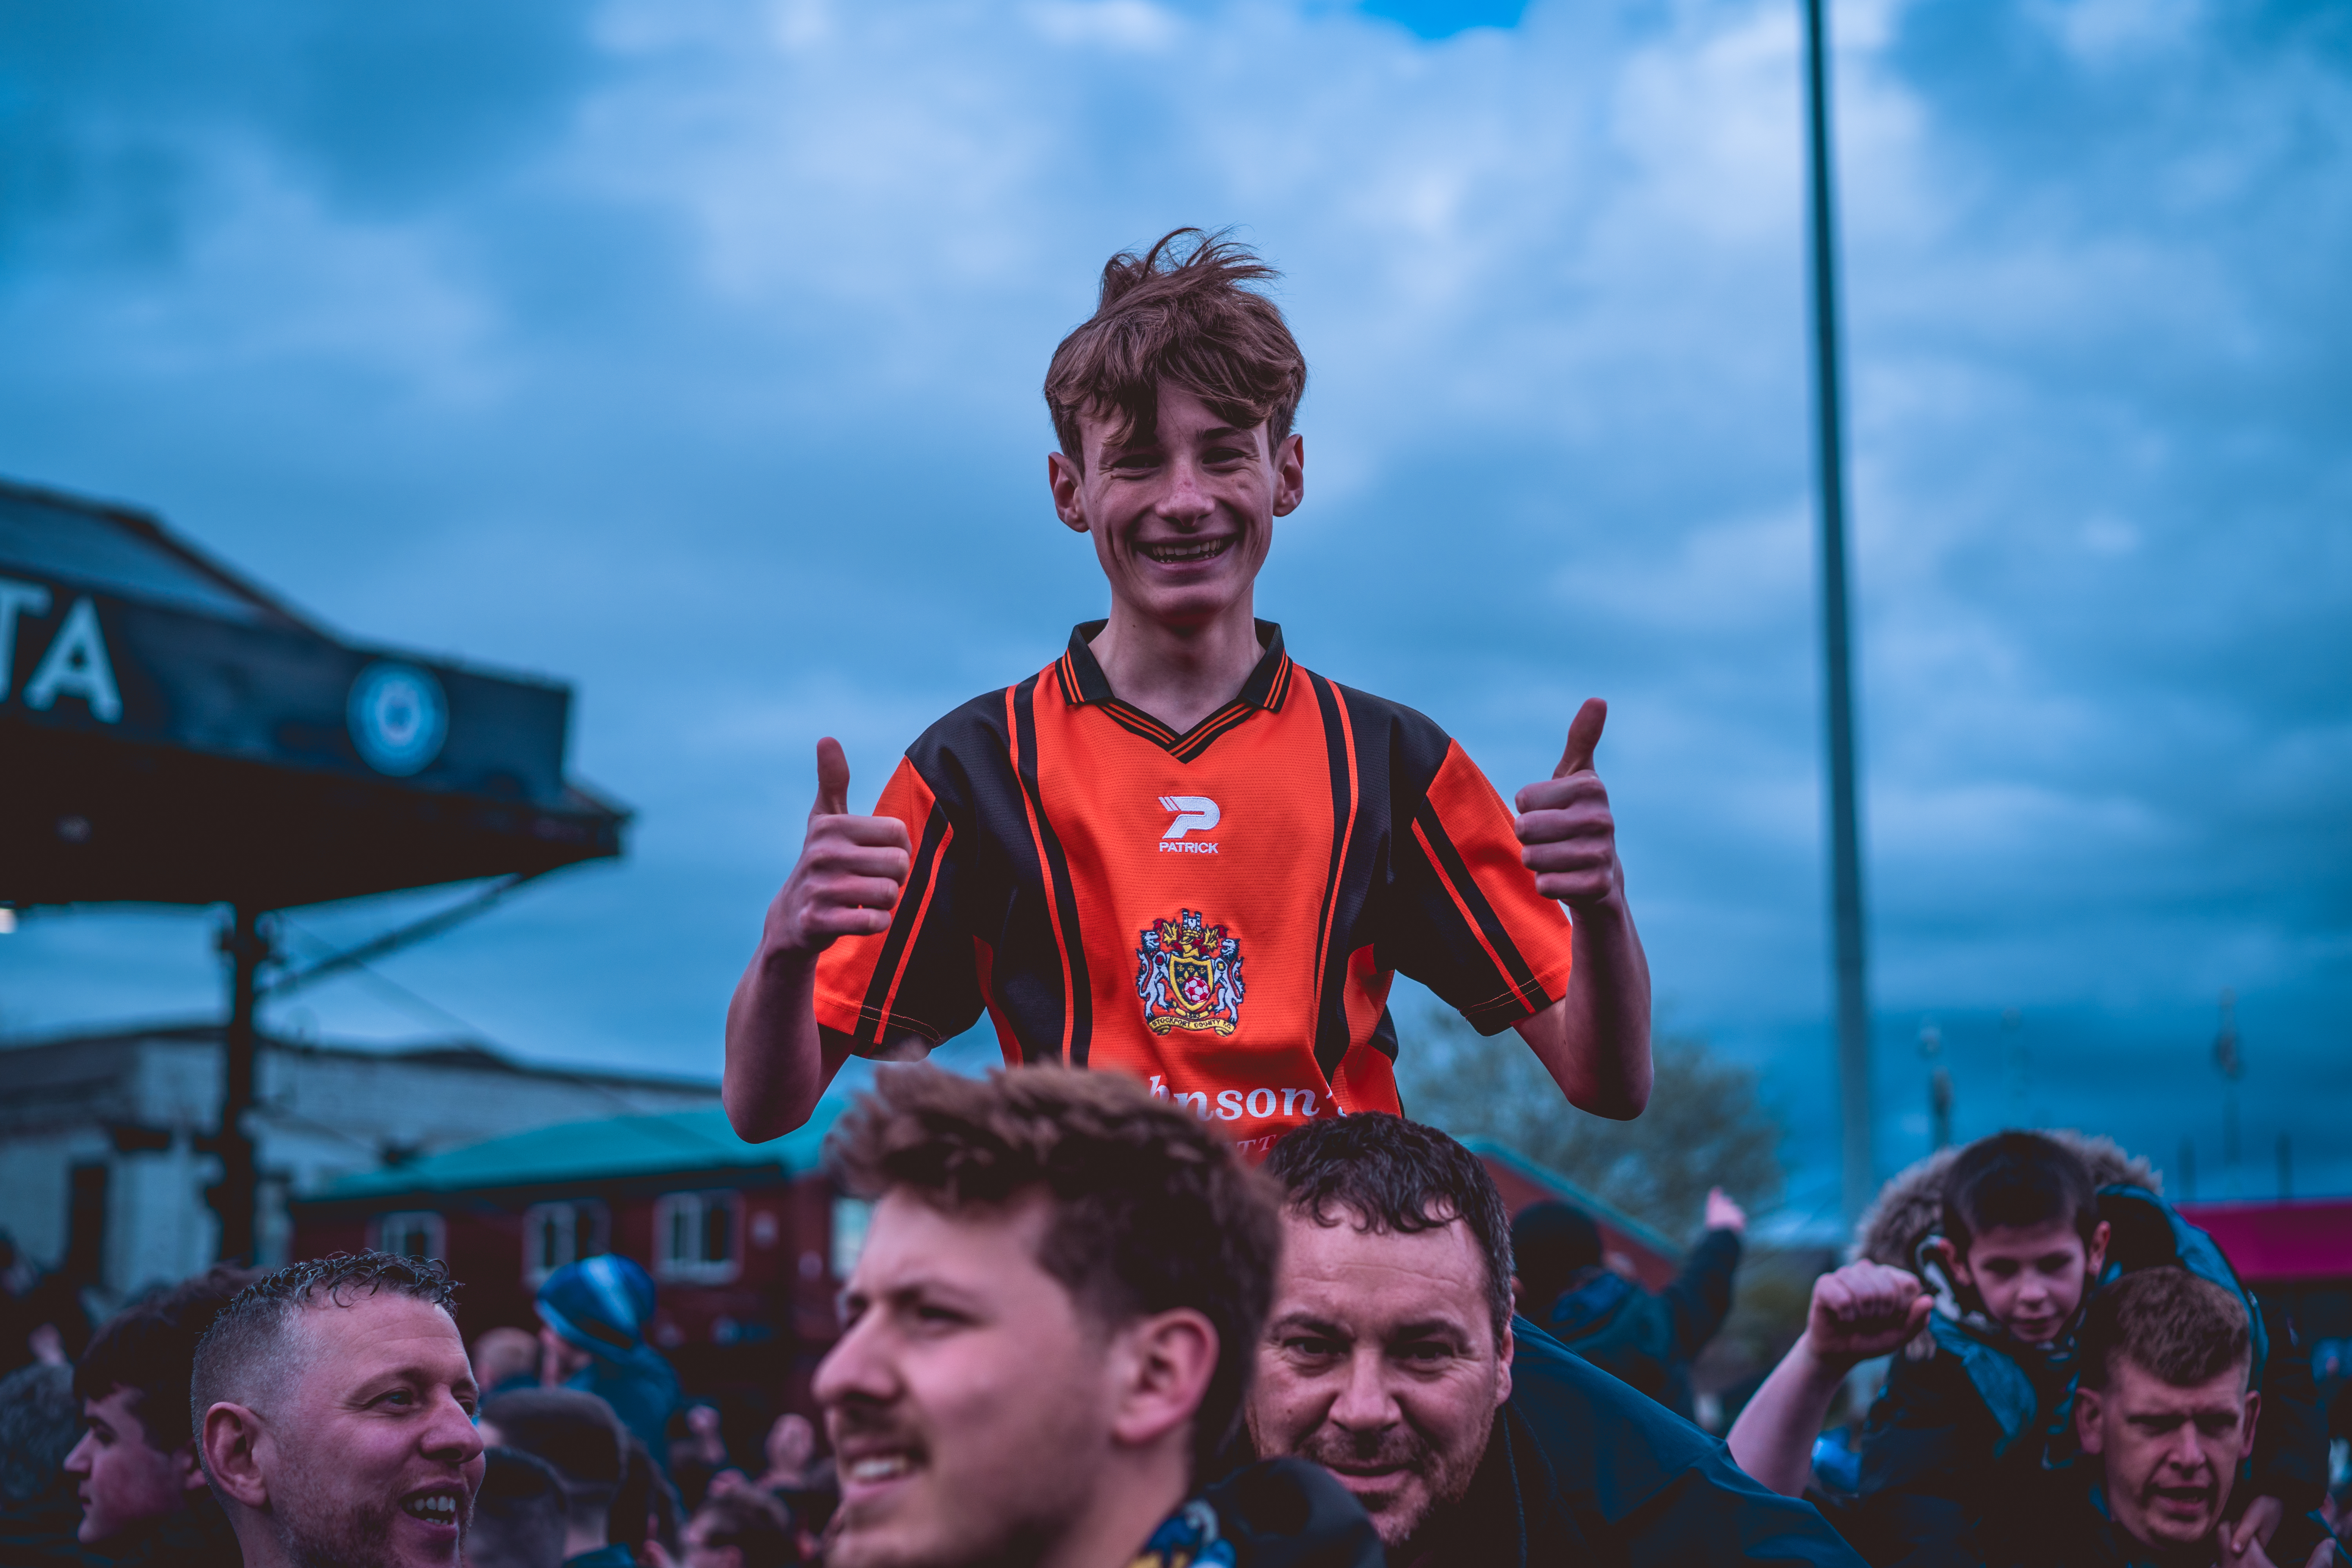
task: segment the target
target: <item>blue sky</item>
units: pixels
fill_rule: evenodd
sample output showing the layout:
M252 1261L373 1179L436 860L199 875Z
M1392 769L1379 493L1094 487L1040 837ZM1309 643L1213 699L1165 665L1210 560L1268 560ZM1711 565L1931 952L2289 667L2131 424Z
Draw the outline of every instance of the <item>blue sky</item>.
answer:
M1548 769L1582 696L1612 700L1601 758L1667 1023L1766 1066L1806 1203L1826 1196L1830 1070L1794 0L1471 5L1050 0L997 5L658 0L329 9L262 0L189 7L33 0L0 25L0 474L139 502L351 634L575 681L574 771L641 811L628 862L567 875L458 934L279 1010L280 1026L377 1040L470 1029L530 1057L715 1072L724 999L799 840L816 735L841 735L867 799L900 747L948 706L1040 667L1105 597L1087 551L1046 508L1038 378L1108 254L1182 223L1234 226L1287 273L1278 293L1309 355L1307 503L1279 532L1259 599L1307 665L1431 711L1507 791ZM2112 1131L2168 1167L2193 1139L2204 1196L2223 1189L2214 999L2234 986L2245 1043L2243 1192L2273 1192L2275 1139L2292 1135L2299 1191L2352 1189L2352 15L2338 7L2131 0L1868 0L1835 11L1882 1163L1925 1152L1920 1023L1942 1024L1966 1134L2028 1116ZM203 914L75 912L0 940L0 1030L200 1012L219 995ZM302 915L320 940L365 935L415 900Z

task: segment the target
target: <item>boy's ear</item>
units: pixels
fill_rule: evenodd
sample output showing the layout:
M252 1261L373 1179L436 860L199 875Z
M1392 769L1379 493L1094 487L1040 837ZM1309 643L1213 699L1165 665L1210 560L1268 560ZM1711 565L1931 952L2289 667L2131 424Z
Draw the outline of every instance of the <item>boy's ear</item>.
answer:
M1937 1237L1929 1245L1931 1249L1939 1255L1955 1283L1973 1289L1973 1280L1966 1262L1965 1255L1949 1238Z
M2258 1391L2249 1391L2245 1397L2245 1406L2242 1452L2251 1452L2253 1447L2261 1407L2262 1396Z
M2082 1386L2076 1393L2075 1416L2076 1433L2081 1449L2086 1454L2098 1455L2103 1451L2104 1438L2100 1420L2103 1395L2098 1390Z
M2112 1232L2110 1223L2100 1221L2090 1236L2087 1250L2087 1272L2095 1279L2100 1274L2104 1267Z
M1083 477L1079 466L1060 450L1048 453L1048 479L1056 514L1073 531L1084 533L1089 531L1084 510L1082 491Z

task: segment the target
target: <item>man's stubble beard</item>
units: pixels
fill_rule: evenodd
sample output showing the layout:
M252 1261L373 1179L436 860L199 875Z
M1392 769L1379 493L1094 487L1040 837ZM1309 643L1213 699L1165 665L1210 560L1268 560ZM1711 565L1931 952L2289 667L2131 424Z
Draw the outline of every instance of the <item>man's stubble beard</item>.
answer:
M400 1512L395 1503L350 1508L319 1506L320 1500L307 1488L299 1484L292 1488L277 1487L268 1520L287 1559L299 1568L400 1568L392 1540ZM461 1516L459 1542L452 1562L461 1562L467 1521Z
M1442 1455L1414 1427L1402 1424L1373 1442L1349 1441L1336 1434L1328 1441L1319 1431L1297 1450L1298 1456L1330 1468L1335 1461L1358 1465L1394 1465L1426 1480L1426 1494L1420 1506L1408 1515L1387 1510L1372 1519L1390 1564L1402 1568L1445 1533L1451 1511L1465 1499L1494 1432L1491 1420L1475 1447L1452 1458Z

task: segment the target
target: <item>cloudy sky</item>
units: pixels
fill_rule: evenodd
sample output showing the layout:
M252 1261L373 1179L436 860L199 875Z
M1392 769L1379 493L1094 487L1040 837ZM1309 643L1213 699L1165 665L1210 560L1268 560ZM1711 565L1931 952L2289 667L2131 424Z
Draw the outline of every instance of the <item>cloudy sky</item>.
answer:
M1106 598L1087 550L1047 510L1039 376L1107 255L1181 224L1231 225L1286 271L1278 293L1309 355L1307 504L1282 528L1259 596L1306 664L1436 715L1506 790L1547 772L1581 697L1612 700L1601 756L1668 1025L1758 1063L1790 1129L1799 1205L1828 1201L1831 1078L1794 0L917 4L635 0L347 7L236 0L200 7L31 0L0 22L0 474L137 503L352 635L575 682L574 772L640 813L625 864L567 873L470 928L278 1010L279 1027L378 1041L468 1032L529 1057L715 1073L724 1000L800 837L816 735L842 736L867 799L900 747L948 706L1040 667ZM2173 0L1853 0L1835 12L1882 1165L1925 1152L1923 1021L1941 1025L1964 1136L2028 1118L2111 1130L2170 1168L2191 1142L2205 1197L2224 1192L2215 1001L2233 986L2244 1038L2242 1192L2269 1196L2287 1133L2299 1192L2352 1188L2352 12ZM0 1029L16 1035L216 1006L208 913L44 915L0 943ZM429 899L301 914L307 940L362 937Z

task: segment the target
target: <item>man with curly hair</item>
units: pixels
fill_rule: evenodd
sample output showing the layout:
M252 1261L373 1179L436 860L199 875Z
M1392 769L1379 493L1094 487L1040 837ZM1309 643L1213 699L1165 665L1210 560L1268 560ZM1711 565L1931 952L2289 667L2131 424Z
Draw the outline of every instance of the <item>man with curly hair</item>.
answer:
M245 1289L218 1316L196 1346L190 1410L204 1473L231 1520L247 1568L457 1568L484 1467L484 1444L473 1422L478 1392L453 1315L454 1285L443 1266L373 1252L336 1255L285 1268Z
M1121 1069L1258 1152L1286 1129L1348 1111L1399 1110L1387 994L1398 972L1423 981L1486 1035L1516 1026L1572 1104L1614 1119L1639 1115L1650 1089L1648 969L1626 900L1607 791L1593 768L1606 705L1584 703L1554 775L1518 791L1516 815L1448 734L1423 715L1297 667L1276 624L1255 618L1254 585L1282 519L1305 499L1305 442L1293 426L1307 369L1279 309L1256 288L1273 270L1233 241L1183 228L1104 268L1097 310L1056 349L1044 387L1058 446L1045 460L1055 516L1090 542L1109 591L1108 616L1077 626L1062 654L1039 673L972 700L933 725L899 762L871 816L849 812L847 760L834 740L817 742L818 790L801 857L772 904L728 1016L725 1102L738 1131L757 1142L801 1126L846 1057L913 1058L990 1015L1006 1061Z

